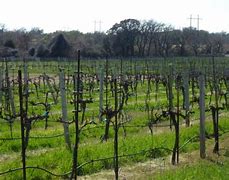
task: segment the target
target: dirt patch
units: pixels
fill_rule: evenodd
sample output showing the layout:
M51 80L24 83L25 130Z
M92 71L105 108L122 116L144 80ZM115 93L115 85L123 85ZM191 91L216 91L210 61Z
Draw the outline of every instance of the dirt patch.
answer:
M14 154L4 154L0 155L0 163L7 162L5 161L10 161L19 157L18 156L15 152Z
M19 151L18 153L2 154L0 156L0 163L2 163L8 161L16 160L21 158L21 155ZM45 154L47 152L54 151L57 149L55 148L41 148L43 149L32 150L28 150L26 153L27 158L29 156L38 156L42 154Z

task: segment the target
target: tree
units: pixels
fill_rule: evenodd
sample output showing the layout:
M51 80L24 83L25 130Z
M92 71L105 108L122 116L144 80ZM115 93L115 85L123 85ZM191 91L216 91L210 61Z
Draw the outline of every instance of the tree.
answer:
M94 58L100 58L105 57L106 51L104 47L104 43L106 36L106 34L100 32L97 32L93 33L87 33L84 35L84 39L83 43L84 43L81 51L81 55L85 57Z
M53 57L68 57L69 55L70 50L71 48L69 44L66 40L63 34L58 34L57 36L53 38L48 47L49 47L50 51L50 56Z
M5 26L5 25L0 23L0 45L2 45L4 41L4 34L3 36L5 29L6 31Z
M177 56L186 56L187 54L185 47L186 43L186 40L184 36L183 31L179 30L175 30L173 31L174 45L175 45L174 54Z
M226 33L222 32L220 33L216 33L212 34L212 50L214 54L219 55L223 54L224 50L224 44L223 46L224 42L224 39L226 39Z
M155 38L155 34L157 31L160 24L153 20L148 20L150 21L142 21L139 28L139 32L137 38L137 42L136 42L138 49L138 55L144 57L147 50L147 56L151 55L150 54L151 49L153 40Z
M198 56L199 54L200 42L199 35L199 31L195 30L197 29L191 28L184 28L183 31L184 37L187 43L188 48L187 46L188 50L189 48L188 52L190 50L191 55L193 55Z
M158 54L158 44L159 32L161 32L163 28L164 24L156 22L157 21L152 20L148 20L148 21L143 22L144 30L143 37L144 41L143 39L142 51L142 55L144 55L146 50L146 55L149 56L155 55L156 57Z
M43 29L41 29L37 27L33 27L29 32L29 34L33 35L37 35L35 36L39 35L38 36L44 34L43 33Z
M111 45L112 41L112 37L109 35L108 35L104 38L103 43L103 48L106 54L107 55L111 56L112 54L112 49Z
M4 24L0 24L0 47L4 46L11 47L17 47L18 51L18 56L34 55L34 49L31 47L36 47L35 55L41 56L64 57L76 57L76 52L80 49L83 57L90 58L103 58L107 55L112 56L134 57L167 56L195 56L208 54L209 56L213 51L215 55L221 55L224 53L229 53L229 35L223 32L217 33L211 33L201 30L197 30L193 28L185 28L182 30L173 29L171 26L151 20L145 20L141 21L134 19L126 19L115 24L105 33L96 32L92 33L87 33L85 34L77 30L69 31L57 31L53 33L44 33L42 29L35 27L28 31L23 28L11 31L6 29ZM7 42L8 40L12 40L12 42ZM43 47L39 45L43 43Z
M174 29L169 25L170 26L163 25L163 29L162 32L159 32L158 44L159 46L159 54L162 56L169 56L169 51L171 48L173 44L173 35L172 33Z
M134 19L126 19L118 23L116 23L108 32L109 35L113 36L113 42L112 47L114 51L115 55L120 55L120 54L125 57L132 56L136 55L135 54L135 48L134 50L136 38L139 33L139 29L140 23L138 20Z
M28 51L29 47L29 43L31 39L30 34L25 30L27 29L22 28L20 29L16 31L15 30L16 36L17 46L21 51L26 52Z

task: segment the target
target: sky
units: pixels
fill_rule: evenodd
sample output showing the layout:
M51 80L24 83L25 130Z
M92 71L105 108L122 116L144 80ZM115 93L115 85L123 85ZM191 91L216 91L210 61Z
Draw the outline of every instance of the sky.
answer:
M180 29L191 26L189 18L191 14L193 18L200 17L199 26L200 30L206 30L210 32L220 32L224 31L229 33L229 0L0 0L1 7L0 12L0 24L4 24L6 29L11 30L23 28L29 30L32 28L37 27L44 30L45 33L53 32L59 30L63 30L67 31L74 30L78 30L84 33L89 32L94 32L94 30L107 32L106 31L116 23L118 23L122 20L130 18L141 20L148 20L153 19L153 20L171 25L175 28ZM192 26L197 28L197 20L192 20Z

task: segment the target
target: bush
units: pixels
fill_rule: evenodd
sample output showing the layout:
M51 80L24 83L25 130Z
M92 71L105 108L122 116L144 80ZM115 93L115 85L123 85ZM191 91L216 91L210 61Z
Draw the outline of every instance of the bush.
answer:
M8 40L4 43L4 47L8 47L14 49L15 49L15 45L13 41L12 40Z
M30 56L34 56L36 51L35 48L30 48L28 52Z
M42 44L40 45L39 45L36 51L36 57L44 57L42 58L47 57L49 56L49 50Z

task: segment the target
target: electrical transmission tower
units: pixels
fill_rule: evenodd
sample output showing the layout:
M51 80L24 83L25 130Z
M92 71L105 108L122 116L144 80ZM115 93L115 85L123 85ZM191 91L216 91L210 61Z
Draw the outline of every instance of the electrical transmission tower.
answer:
M197 20L197 27L196 27L199 32L200 20L202 20L199 16L198 14L197 17L198 18L193 18L191 14L190 17L188 19L190 22L190 29L192 29L192 22L193 20Z
M102 23L104 23L100 20L101 21L94 21L94 32L101 32L102 30ZM97 24L98 26L98 31L97 28Z

